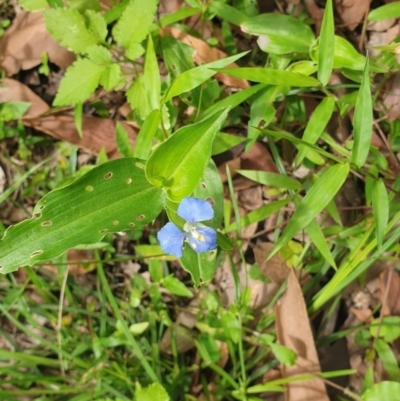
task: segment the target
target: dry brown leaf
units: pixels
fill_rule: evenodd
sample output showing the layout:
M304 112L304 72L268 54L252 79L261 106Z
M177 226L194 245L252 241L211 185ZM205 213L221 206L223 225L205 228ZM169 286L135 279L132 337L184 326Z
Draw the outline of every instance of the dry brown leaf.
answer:
M274 161L267 148L262 144L256 141L248 152L244 153L240 156L241 162L241 168L243 169L256 170L268 172L278 173L278 170Z
M109 158L115 158L119 156L116 143L116 124L114 120L88 116L83 116L82 126L83 136L82 140L78 134L73 116L63 115L51 115L28 120L24 120L24 124L58 139L67 141L76 145L92 154L97 154L103 147ZM122 121L121 123L128 133L130 141L133 148L137 132L132 127Z
M29 118L38 116L44 113L49 110L49 106L27 86L23 84L18 81L11 79L7 78L0 80L0 102L13 101L21 101L30 102L31 105L24 117L28 117Z
M277 305L275 309L276 313L276 326L278 339L281 344L295 351L298 357L296 365L290 366L281 366L282 376L284 378L307 373L319 373L321 370L312 332L302 291L297 278L292 269L289 274L288 283L286 292ZM297 381L289 383L285 395L285 401L308 401L312 400L325 401L329 401L324 382L318 378L305 381Z
M349 30L353 31L361 22L364 18L366 13L368 12L371 0L335 0L336 6L335 8L338 12L343 22Z
M59 45L50 35L46 30L43 14L40 12L30 13L23 11L16 16L13 21L12 25L0 39L0 65L9 75L13 75L17 73L21 70L26 70L35 67L41 63L41 54L47 53L50 61L63 69L67 68L75 59L75 55Z
M266 261L274 246L272 243L264 242L256 245L253 249L254 254L256 262L259 266L261 270L272 282L282 285L286 280L290 271L285 262L280 258L278 254L275 254L270 260Z
M214 47L210 47L206 42L176 28L170 27L164 27L160 32L162 35L167 34L181 41L191 47L196 51L194 58L195 63L200 65L201 64L208 63L226 58L227 54ZM216 73L215 78L228 86L245 89L250 86L247 80L237 78L221 73ZM238 67L237 63L233 63L228 66L228 68Z

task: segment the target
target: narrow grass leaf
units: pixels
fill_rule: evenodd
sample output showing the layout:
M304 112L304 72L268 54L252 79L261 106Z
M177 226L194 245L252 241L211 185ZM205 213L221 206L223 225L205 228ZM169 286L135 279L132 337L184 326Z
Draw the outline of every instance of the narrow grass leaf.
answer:
M143 160L147 160L150 154L154 136L156 134L160 124L161 118L161 113L159 110L155 109L147 116L142 126L136 139L135 147L134 152L134 156L138 158Z
M380 361L381 361L385 369L393 381L399 382L400 377L400 371L398 363L396 357L393 352L391 348L385 341L381 339L377 339L374 343L375 350L376 350Z
M240 24L246 20L247 16L236 8L222 2L214 1L209 4L208 9L222 19L232 24L240 26Z
M374 182L372 190L371 197L373 211L375 219L375 231L378 245L378 249L381 249L389 217L389 201L387 191L384 182L380 179Z
M396 18L400 17L400 3L398 2L392 2L394 3L387 4L380 7L376 8L369 13L368 18L369 21L380 21L380 20Z
M316 108L311 117L305 129L302 140L311 144L315 144L323 132L331 117L335 106L335 101L333 97L329 96L329 97L324 98L321 102ZM299 166L309 151L309 148L303 145L299 145L299 152L296 158L296 166Z
M154 48L152 37L153 36L149 35L147 45L146 55L144 67L144 85L146 89L146 94L148 98L148 103L151 110L160 108L160 97L161 83L157 57Z
M297 207L295 212L270 254L269 259L276 253L291 239L300 231L309 225L314 218L321 212L334 197L343 184L349 172L349 164L338 164L329 168L318 180L312 187Z
M116 126L116 140L118 151L125 157L133 157L134 155L129 139L129 135L125 129L119 121L117 121Z
M319 52L318 71L317 75L319 80L323 86L327 85L332 72L334 60L334 52L331 50L334 49L335 44L334 25L334 18L333 13L332 0L327 0L324 13L319 40Z
M365 63L363 77L358 94L355 106L353 127L354 125L354 143L352 153L352 162L359 168L363 166L367 158L369 152L372 134L373 114L371 89L370 89L369 66L368 57Z
M184 72L173 81L167 90L162 100L163 104L172 98L180 95L191 90L200 85L216 74L217 71L211 69L221 69L231 64L249 52L244 52L221 60L219 60L206 64L204 64Z
M286 176L274 173L252 170L236 170L236 172L250 179L263 185L271 186L279 188L295 190L301 189L302 185L296 180Z
M285 85L301 87L311 87L320 86L320 82L314 78L298 73L268 68L250 67L246 67L242 68L221 68L216 71L223 73L239 78L246 79L253 82L257 82L272 85Z

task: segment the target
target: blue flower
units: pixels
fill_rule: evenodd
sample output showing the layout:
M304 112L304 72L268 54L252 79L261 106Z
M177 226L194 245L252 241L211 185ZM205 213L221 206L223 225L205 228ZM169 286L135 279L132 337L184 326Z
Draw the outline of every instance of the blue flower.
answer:
M158 233L157 237L163 250L168 254L177 256L178 258L182 258L182 252L185 241L196 253L202 253L207 251L217 249L216 240L217 234L215 230L200 223L202 221L211 220L214 216L214 212L211 206L207 201L200 199L191 197L187 197L182 200L177 210L177 214L186 221L183 228L183 232L172 222L167 223Z

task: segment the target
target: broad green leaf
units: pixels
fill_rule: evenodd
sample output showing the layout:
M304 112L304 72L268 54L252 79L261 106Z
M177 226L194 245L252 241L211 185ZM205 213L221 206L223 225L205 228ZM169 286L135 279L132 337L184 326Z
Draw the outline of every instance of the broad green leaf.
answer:
M211 12L217 15L222 19L232 24L240 26L248 17L236 8L222 2L214 1L209 4L208 9Z
M85 53L87 56L93 63L105 66L107 66L113 62L111 52L105 47L101 45L95 45L89 47L85 49Z
M400 392L400 383L398 382L382 381L382 382L375 384L362 395L362 401L398 401L399 396Z
M246 141L246 138L244 137L232 135L221 132L218 132L213 142L212 149L212 155L216 155L224 152Z
M143 74L135 79L130 87L126 93L127 99L132 109L136 111L143 121L147 117L150 112L150 105L148 104L148 100L146 92L146 89L144 85L144 79Z
M100 83L107 91L111 91L113 89L120 83L123 76L123 73L121 68L119 64L115 63L111 64L102 70L100 78Z
M134 156L140 159L147 160L151 151L153 139L159 127L161 120L161 113L159 110L155 109L147 116L142 126L136 139L135 147L134 152Z
M252 170L236 170L236 172L246 177L263 185L271 186L279 188L297 190L301 189L302 185L296 180L286 176L274 173Z
M133 157L134 155L131 144L129 140L129 136L127 132L120 122L118 121L117 120L116 127L116 140L118 151L125 157Z
M105 42L108 31L106 22L101 14L93 10L87 10L85 14L88 20L88 28L89 30L93 35L96 39L98 43L100 43Z
M212 143L216 134L224 122L227 116L228 110L224 109L205 120L203 120L198 123L181 128L155 149L151 155L146 165L146 175L150 183L156 186L165 188L167 197L173 201L178 202L185 197L190 195L198 184L202 176L208 162L211 156Z
M380 249L383 243L386 228L388 223L389 215L389 201L387 191L384 182L380 179L376 180L373 186L371 196L373 212L375 219L375 231L378 245L378 249Z
M264 205L257 209L249 213L240 219L240 227L243 228L257 222L264 220L288 204L292 199L284 199L279 201L278 201ZM225 228L224 232L228 233L233 231L237 229L237 223L233 222Z
M169 73L172 78L176 78L186 71L196 67L193 60L194 52L193 48L174 38L167 36L162 36L161 39L161 44L165 63Z
M19 0L18 5L28 11L38 11L43 10L48 7L48 5L47 0Z
M243 52L243 53L220 60L215 61L210 63L201 65L184 72L180 75L176 77L167 90L162 100L162 103L165 103L172 98L180 95L185 92L189 91L196 87L200 85L216 74L217 71L211 69L222 68L234 62L249 52Z
M122 231L141 227L155 219L163 207L163 191L149 184L145 177L142 164L132 158L124 158L105 163L96 167L69 185L53 191L44 197L34 208L33 217L9 228L0 242L0 273L6 274L26 265L32 265L37 262L49 260L63 254L66 250L81 244L91 244L100 241L106 233Z
M172 275L170 275L161 280L161 282L162 286L168 290L171 293L175 295L184 297L193 298L193 294L186 285Z
M144 49L140 44L148 36L157 8L158 0L148 0L144 1L138 0L131 0L116 24L113 29L113 36L116 42L125 49L128 57L133 60L144 53Z
M185 271L189 272L192 278L193 283L195 287L208 284L213 278L217 267L216 251L211 251L203 253L197 253L190 248L190 246L186 245L183 251L183 254L180 262Z
M266 52L279 55L293 52L308 53L310 45L315 38L313 33L310 27L298 19L282 14L268 13L249 18L241 24L241 28L244 32L260 36L258 43L261 49Z
M232 109L238 106L249 98L256 93L266 86L262 84L258 84L245 89L235 93L225 98L206 109L201 115L203 119L207 116L213 114L219 110L228 107Z
M311 188L297 207L289 222L275 245L268 258L270 258L277 252L300 231L309 225L334 197L343 184L349 172L349 164L338 164L329 168L318 180Z
M141 335L149 326L149 322L139 322L141 323L136 323L129 326L129 331L135 336Z
M236 77L249 80L250 81L273 85L283 85L303 87L309 87L320 86L320 81L302 74L286 71L268 68L250 67L245 67L243 68L225 68L219 69L216 71Z
M328 84L332 72L334 59L334 52L331 50L334 49L335 42L334 27L334 20L333 11L332 0L327 0L324 13L319 40L319 53L318 74L318 78L324 87Z
M160 75L157 58L154 48L153 41L151 35L149 35L148 38L143 77L146 94L148 98L148 103L150 107L150 111L160 108L160 96L161 84Z
M369 67L367 57L362 80L358 94L355 106L353 126L354 128L354 143L352 151L352 162L359 168L363 166L367 159L370 148L372 133L373 116L372 97L370 86Z
M83 17L78 11L65 8L54 8L45 11L44 16L47 30L52 36L56 40L63 46L76 53L82 53L89 47L100 43L100 41L86 26Z
M390 347L384 340L380 339L376 339L374 342L374 347L377 352L379 359L382 363L385 369L388 373L392 380L398 382L400 379L400 371L398 363L395 355Z
M270 343L269 346L271 350L275 356L278 360L280 362L286 366L291 366L295 364L297 360L297 354L292 350L282 345L274 343Z
M78 103L82 103L92 95L99 84L101 75L105 67L98 65L87 59L80 59L75 61L73 65L68 68L62 80L56 96L53 102L54 106L64 106Z
M99 0L67 0L67 5L68 3L69 8L76 10L83 13L87 10L102 11L102 7ZM49 0L49 4L51 5L51 0Z
M170 401L170 397L164 388L160 383L154 383L143 389L138 383L135 393L135 401Z
M324 98L321 102L316 108L307 124L306 128L303 135L303 141L307 142L311 144L315 144L323 132L331 117L334 110L335 102L333 97L329 96L329 97ZM299 151L296 157L296 166L299 166L309 151L309 148L303 145L298 146Z
M380 20L396 18L400 17L400 3L398 2L394 2L374 9L369 13L368 18L369 21L380 21Z
M400 338L400 316L386 316L381 321L379 318L374 320L369 327L370 333L374 338L378 336L388 343L392 342Z

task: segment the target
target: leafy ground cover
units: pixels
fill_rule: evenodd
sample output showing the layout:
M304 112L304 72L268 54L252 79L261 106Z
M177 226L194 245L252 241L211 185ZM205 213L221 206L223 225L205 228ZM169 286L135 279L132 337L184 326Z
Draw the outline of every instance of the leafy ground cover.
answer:
M0 222L0 400L145 401L191 400L296 401L315 400L398 401L400 392L399 218L399 37L400 3L379 1L227 1L87 0L23 0L0 3Z

